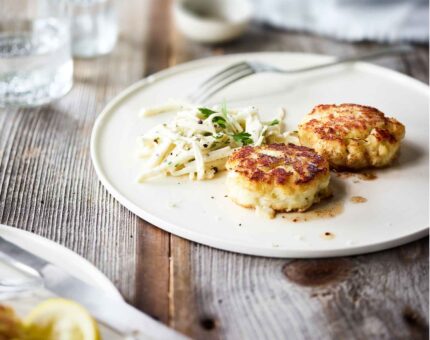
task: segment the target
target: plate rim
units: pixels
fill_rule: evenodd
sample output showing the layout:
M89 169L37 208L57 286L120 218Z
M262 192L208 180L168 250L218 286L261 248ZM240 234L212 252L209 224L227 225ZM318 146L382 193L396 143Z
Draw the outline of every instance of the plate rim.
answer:
M64 254L75 262L78 262L82 264L90 270L91 270L97 281L100 285L98 288L103 289L107 293L111 295L114 299L123 300L123 297L113 283L107 278L105 274L100 271L96 266L86 259L80 255L68 248L54 241L37 234L35 234L17 227L9 226L11 225L0 224L0 237L4 232L7 233L14 234L18 238L24 238L28 240L46 245L50 249L54 249L60 253ZM7 234L6 237L7 240Z
M239 242L233 242L225 240L219 240L218 238L177 227L145 211L126 198L113 186L102 172L96 149L99 127L111 112L125 100L136 92L156 81L180 72L222 61L226 61L240 58L290 55L319 58L327 61L334 60L334 56L319 54L296 52L252 52L208 57L190 61L167 68L142 79L128 86L109 101L97 117L92 130L90 144L90 153L93 166L99 180L111 195L122 205L140 218L165 231L194 242L219 249L236 253L266 257L289 258L316 258L346 256L371 253L391 248L417 240L429 234L429 226L412 233L407 233L389 241L378 242L361 245L321 250L316 253L309 254L309 251L297 250L290 251L285 249L261 247L244 245ZM385 77L389 76L397 81L406 82L417 90L428 95L429 86L419 80L391 69L365 62L357 62L352 65L360 70L368 71Z

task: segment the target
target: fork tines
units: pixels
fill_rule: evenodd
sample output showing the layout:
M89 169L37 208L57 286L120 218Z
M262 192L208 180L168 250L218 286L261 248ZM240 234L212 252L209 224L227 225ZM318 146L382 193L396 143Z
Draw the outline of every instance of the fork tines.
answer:
M209 98L229 85L241 79L251 75L255 73L255 71L251 65L246 62L241 62L232 65L228 67L217 73L202 83L196 91L189 96L189 99L193 102L198 103L202 103Z

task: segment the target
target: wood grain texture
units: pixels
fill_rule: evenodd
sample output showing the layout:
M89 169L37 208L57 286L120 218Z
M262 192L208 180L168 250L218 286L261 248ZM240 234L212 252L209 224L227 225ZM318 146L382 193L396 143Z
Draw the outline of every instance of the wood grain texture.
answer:
M131 0L123 2L120 41L111 55L89 60L77 60L73 90L65 97L50 105L34 109L9 109L0 111L0 222L31 231L63 244L90 260L112 280L126 298L147 313L180 331L197 339L428 339L428 238L398 248L373 254L328 260L289 260L262 258L229 253L193 243L167 233L139 219L120 205L98 182L89 157L89 140L94 119L107 102L128 85L147 75L169 66L190 60L215 55L256 51L285 51L345 55L380 48L379 44L368 43L350 44L308 34L275 30L262 25L252 24L244 36L235 42L217 46L198 45L185 39L176 29L169 10L171 0ZM407 56L381 59L376 63L410 75L424 82L428 83L428 47L416 45L415 52Z
M197 245L192 247L192 253L197 253L199 260L192 263L192 269L194 281L190 288L198 302L197 308L200 315L212 318L216 327L212 330L219 338L240 339L337 339L341 338L357 339L372 338L403 339L411 337L424 339L428 334L427 318L428 284L428 240L422 240L416 243L392 250L370 255L336 259L308 260L278 260L236 255ZM417 322L413 324L409 321L409 314L414 315Z
M169 234L141 220L138 225L139 229L137 233L135 295L134 304L156 319L169 324L169 278L170 270L169 266L170 246L170 241ZM147 75L169 66L170 45L167 37L169 33L171 20L170 21L169 1L163 1L161 2L152 2L148 8L148 38L145 47L146 65L145 74Z
M133 7L124 7L122 31L118 45L111 55L89 60L75 60L75 83L71 92L59 101L36 109L10 109L0 111L0 222L28 230L49 238L70 248L90 260L114 282L126 299L133 300L135 295L136 231L139 219L120 205L102 186L97 179L89 155L90 135L95 118L109 100L127 86L143 77L145 70L145 47L147 36L148 19L147 2L133 1Z

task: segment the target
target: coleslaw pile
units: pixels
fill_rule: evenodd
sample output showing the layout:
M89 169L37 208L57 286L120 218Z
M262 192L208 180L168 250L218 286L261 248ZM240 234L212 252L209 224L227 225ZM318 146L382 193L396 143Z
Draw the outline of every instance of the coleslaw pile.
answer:
M188 175L190 179L200 180L213 178L216 173L225 169L225 162L234 149L247 145L253 145L257 146L262 144L295 142L295 132L285 132L283 121L286 113L282 109L277 118L268 122L262 122L255 107L249 107L237 109L229 109L225 104L212 107L191 106L186 104L169 104L163 107L159 107L143 110L142 115L147 116L169 111L176 111L175 117L167 122L156 126L138 139L139 145L139 156L146 159L145 168L138 180L143 182L153 177L161 175L179 176Z

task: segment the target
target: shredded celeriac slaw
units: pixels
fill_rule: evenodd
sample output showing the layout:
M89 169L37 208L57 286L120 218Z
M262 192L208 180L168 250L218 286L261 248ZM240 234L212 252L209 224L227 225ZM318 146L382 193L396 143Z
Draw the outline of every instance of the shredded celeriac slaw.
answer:
M277 118L269 122L262 122L255 107L249 107L238 109L227 108L225 104L209 108L182 104L169 104L162 106L142 110L141 115L145 117L168 111L176 111L175 117L167 122L156 126L138 139L139 145L139 157L146 159L145 169L139 177L139 181L143 182L153 177L161 175L179 176L187 175L192 179L200 180L213 178L216 173L225 169L225 162L234 149L247 145L257 146L263 144L297 142L295 132L286 132L284 121L285 113L282 108Z

